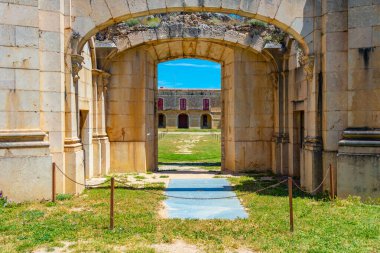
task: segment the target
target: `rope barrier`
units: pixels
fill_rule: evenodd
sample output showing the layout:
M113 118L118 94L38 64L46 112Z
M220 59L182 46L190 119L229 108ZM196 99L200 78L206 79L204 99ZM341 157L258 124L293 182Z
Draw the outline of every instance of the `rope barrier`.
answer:
M310 191L306 191L301 188L302 187L297 184L297 183L293 181L293 183L296 187L297 188L301 191L308 194L312 194L314 193L321 188L323 184L326 180L329 175L329 173L328 173L330 169L330 167L326 170L326 174L322 181L314 190Z
M273 188L283 183L287 182L287 179L280 182L261 189L251 192L242 194L238 194L231 196L224 197L208 198L198 198L182 197L169 195L160 193L156 193L151 191L146 190L142 188L136 188L132 185L128 184L125 182L115 179L115 183L116 182L126 187L132 188L134 189L141 190L148 193L165 197L173 198L177 199L198 200L210 200L227 199L238 198L247 195L261 192L271 188ZM100 186L110 182L111 178L101 183L97 184L87 184L78 182L71 178L67 175L60 169L58 165L56 165L56 167L61 174L70 181L78 185L84 186L84 187L88 188L92 188ZM312 194L319 190L320 188L326 180L328 176L328 172L330 169L329 167L324 178L318 187L311 191L306 191L301 188L294 180L293 184L301 191L307 194ZM145 188L145 183L144 186Z
M237 198L251 194L258 193L264 191L268 189L273 188L287 181L287 179L280 182L261 189L257 190L253 192L246 193L233 195L233 196L222 197L206 198L196 198L184 197L169 195L161 193L152 192L144 189L143 188L137 189L151 194L160 196L165 197L173 198L177 199L194 200L213 200L228 199ZM129 185L119 180L114 180L118 183L120 183L124 186L134 188Z
M101 183L93 185L91 183L91 185L80 183L76 181L68 176L61 170L57 164L55 164L56 168L56 170L57 168L59 172L60 171L62 175L70 181L78 185L85 186L83 187L89 188L103 185L111 180L109 179L108 179L105 181Z

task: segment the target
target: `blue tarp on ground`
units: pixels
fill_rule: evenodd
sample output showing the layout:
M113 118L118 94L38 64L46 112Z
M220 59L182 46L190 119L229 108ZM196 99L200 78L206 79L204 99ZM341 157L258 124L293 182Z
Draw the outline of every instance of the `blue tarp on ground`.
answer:
M178 199L169 197L165 202L168 213L168 218L197 219L228 219L247 218L248 216L240 202L237 198L207 200L187 199ZM165 195L189 198L216 198L236 196L227 179L171 179Z

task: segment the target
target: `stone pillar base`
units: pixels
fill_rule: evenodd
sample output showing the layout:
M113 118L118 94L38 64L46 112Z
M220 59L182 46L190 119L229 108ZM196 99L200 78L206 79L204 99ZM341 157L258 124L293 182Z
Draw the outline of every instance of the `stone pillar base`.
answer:
M337 165L337 193L338 197L344 198L350 195L361 196L359 197L366 198L370 197L375 198L380 197L380 129L348 129L343 133L343 138L339 143L339 147Z
M281 173L281 135L278 133L276 133L272 138L272 172L275 174L280 175Z
M98 137L94 137L92 141L93 149L93 175L94 177L98 177L102 176L102 159L101 146L101 142L99 138Z
M37 130L29 131L14 131L0 132L0 189L3 193L10 201L17 202L40 200L46 200L51 199L52 188L52 160L49 149L49 143L44 141L46 134Z
M147 164L147 154L146 143L145 141L137 142L114 142L110 142L110 146L112 150L111 162L112 172L117 173L135 172L144 173L148 171L153 171L155 168L149 168Z
M321 183L323 178L322 163L322 149L321 138L317 137L306 137L304 147L304 153L303 162L301 168L301 185L305 190L310 191L314 190ZM320 188L319 192L322 190ZM314 192L317 193L318 191Z
M101 154L101 176L104 176L109 174L110 172L110 144L109 140L107 136L103 136L100 140L101 151L100 156Z
M66 175L73 180L82 184L85 184L85 177L84 158L84 154L82 146L79 139L71 139L65 141L65 165L66 163L65 171ZM79 194L83 191L85 187L77 184L67 179L65 184L66 188L66 193L75 194Z

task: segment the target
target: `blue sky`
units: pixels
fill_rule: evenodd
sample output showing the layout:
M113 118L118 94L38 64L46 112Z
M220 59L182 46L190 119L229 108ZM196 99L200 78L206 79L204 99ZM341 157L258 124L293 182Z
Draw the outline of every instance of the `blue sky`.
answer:
M158 87L185 89L221 89L221 65L217 63L205 60L195 59L179 59L165 62L158 64Z

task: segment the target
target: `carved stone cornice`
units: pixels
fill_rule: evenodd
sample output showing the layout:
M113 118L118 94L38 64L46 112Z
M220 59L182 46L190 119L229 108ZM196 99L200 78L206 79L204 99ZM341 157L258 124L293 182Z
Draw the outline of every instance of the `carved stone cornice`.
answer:
M303 66L306 76L306 77L308 81L312 81L314 76L314 67L315 57L313 56L303 56L301 60L301 65Z
M72 73L73 79L75 84L80 78L79 75L79 72L82 68L82 66L84 59L85 58L80 55L75 54L71 55Z
M102 75L102 74L104 71L97 69L92 69L92 73L93 77L97 77L101 75Z
M70 152L77 151L82 149L82 144L80 139L76 137L72 137L74 138L66 138L64 141L64 151L66 152Z
M289 134L288 133L285 133L281 134L281 143L289 143L290 142L289 139Z
M277 144L281 143L281 141L282 135L280 133L277 133L273 134L272 138L272 142L276 143Z
M102 73L103 83L103 92L106 93L107 93L108 89L108 88L110 81L111 74L107 73L108 72L104 72Z
M319 151L323 150L322 149L322 137L318 136L306 136L305 139L304 143L305 149Z

